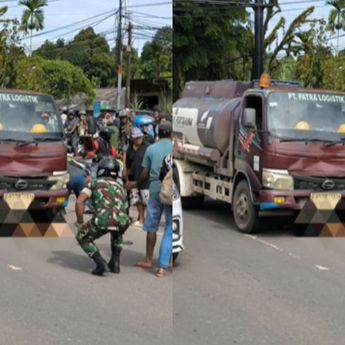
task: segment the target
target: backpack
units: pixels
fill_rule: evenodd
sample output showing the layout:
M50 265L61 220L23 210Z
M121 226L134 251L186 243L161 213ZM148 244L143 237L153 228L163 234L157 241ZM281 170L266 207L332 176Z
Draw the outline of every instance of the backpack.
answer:
M167 155L163 161L163 162L160 173L161 185L161 187L159 195L161 203L168 205L172 205L173 185L173 177L172 160L172 156L171 154Z
M172 169L170 169L164 178L161 184L161 187L159 195L161 203L168 205L172 205L172 192L173 176Z

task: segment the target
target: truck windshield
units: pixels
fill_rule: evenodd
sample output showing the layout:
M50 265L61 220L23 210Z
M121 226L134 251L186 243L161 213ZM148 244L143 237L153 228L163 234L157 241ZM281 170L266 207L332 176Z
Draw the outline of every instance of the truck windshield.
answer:
M268 98L268 130L274 136L283 139L299 139L327 141L330 142L340 140L345 138L345 96L340 94L295 92L286 93L278 92L272 92Z
M5 138L11 138L21 140L26 137L30 139L37 138L46 137L54 139L55 138L63 138L63 131L62 124L57 111L56 106L52 98L49 96L30 94L0 92L0 139Z

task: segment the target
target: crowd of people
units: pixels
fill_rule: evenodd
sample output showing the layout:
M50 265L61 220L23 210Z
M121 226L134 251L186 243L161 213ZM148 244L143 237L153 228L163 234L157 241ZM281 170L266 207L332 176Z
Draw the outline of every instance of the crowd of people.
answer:
M92 273L96 275L103 275L107 272L120 273L120 254L122 250L123 236L130 226L141 228L147 233L146 240L146 255L144 260L137 262L134 266L149 270L155 264L153 259L158 232L163 212L165 216L165 223L164 232L159 253L158 268L156 272L157 277L164 277L172 265L172 201L163 200L160 196L162 180L166 184L165 180L172 167L172 122L162 120L159 111L155 113L152 123L144 123L141 127L136 121L137 117L134 111L107 112L100 116L98 121L89 113L81 111L79 113L61 110L61 117L69 143L72 148L68 165L70 176L68 187L70 193L74 192L77 198L75 207L78 231L77 240L84 252L95 262L96 266ZM110 232L111 242L111 257L108 262L104 259L94 241L101 237ZM97 140L97 145L80 149L81 144L84 138L91 138L93 143ZM132 219L130 206L135 206L137 210L137 219ZM91 219L84 223L84 213L91 213Z

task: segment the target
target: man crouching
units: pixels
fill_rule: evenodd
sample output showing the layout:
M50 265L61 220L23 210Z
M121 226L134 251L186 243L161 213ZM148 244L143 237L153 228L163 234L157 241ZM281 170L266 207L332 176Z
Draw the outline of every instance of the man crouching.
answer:
M101 160L97 169L97 179L88 183L86 188L83 189L76 202L76 207L77 225L79 229L76 238L84 252L93 259L96 264L96 268L92 272L92 274L100 276L109 270L114 273L120 273L120 256L123 240L122 235L128 229L130 222L128 214L128 204L127 193L119 176L120 167L118 162L109 156ZM111 258L108 265L93 242L107 233L111 232ZM95 211L93 217L84 225L83 218L85 203L90 197Z

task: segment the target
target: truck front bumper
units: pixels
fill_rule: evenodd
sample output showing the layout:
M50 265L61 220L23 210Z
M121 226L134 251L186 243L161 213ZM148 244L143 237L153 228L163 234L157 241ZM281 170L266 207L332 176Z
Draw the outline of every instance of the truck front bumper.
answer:
M345 190L337 191L320 192L314 191L299 190L289 191L267 190L262 190L259 194L259 206L261 211L284 210L288 210L297 211L301 210L305 207L308 202L312 202L310 198L312 193L337 194L341 194L341 199L336 207L337 209L341 208L345 210Z
M62 208L68 199L69 194L67 188L62 190L52 191L36 191L22 192L25 193L32 193L36 196L28 208L31 210L42 210L53 209L58 210ZM3 197L7 192L2 190L0 193L0 207L5 207L5 202Z

